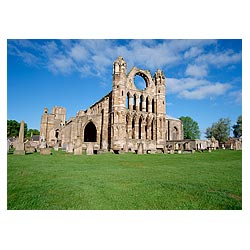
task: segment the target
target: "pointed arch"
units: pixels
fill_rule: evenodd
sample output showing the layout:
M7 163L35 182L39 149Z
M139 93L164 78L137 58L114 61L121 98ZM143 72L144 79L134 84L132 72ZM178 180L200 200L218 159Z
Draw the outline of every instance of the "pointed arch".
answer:
M97 136L97 131L96 127L92 121L89 121L87 125L85 126L84 133L84 142L96 142Z
M130 107L130 94L128 91L126 98L126 108L129 109Z
M132 122L132 139L135 139L135 117L133 117Z
M152 119L151 126L151 140L154 140L154 119Z
M146 100L146 112L149 112L149 107L148 109L149 104L149 100L147 95Z
M136 110L136 98L137 100L136 94L134 94L133 99L133 110Z
M179 132L177 127L175 126L172 131L172 140L178 140L179 136Z
M142 139L142 123L143 119L141 115L139 119L139 124L138 129L139 129L138 133L139 139Z
M155 113L155 102L153 98L152 101L152 113Z

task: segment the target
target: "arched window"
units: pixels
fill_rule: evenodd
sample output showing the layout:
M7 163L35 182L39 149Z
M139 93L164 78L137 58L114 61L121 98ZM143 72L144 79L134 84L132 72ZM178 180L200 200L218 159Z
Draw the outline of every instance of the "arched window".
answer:
M146 101L146 111L147 113L149 109L148 108L149 103L148 98L147 96Z
M143 97L141 94L140 99L140 105L139 103L140 107L139 105L139 110L142 111L142 107Z
M134 93L133 100L133 110L136 110L136 95Z
M152 101L152 113L155 113L155 103L153 98Z
M129 104L130 100L129 98L130 96L129 92L127 93L126 104L126 108L129 109L129 106L130 102Z
M149 80L147 76L142 72L137 72L135 75L133 81L134 79L134 85L135 85L137 89L142 90L146 89L149 85Z
M58 128L55 132L55 136L58 140L59 136L59 130Z
M142 139L142 117L140 117L139 122L139 139Z
M135 139L135 120L133 117L132 124L132 139Z
M84 142L96 142L97 135L97 131L95 126L94 123L90 121L86 126L84 132Z
M174 127L172 131L172 140L178 140L179 136L179 132L177 128L178 127Z

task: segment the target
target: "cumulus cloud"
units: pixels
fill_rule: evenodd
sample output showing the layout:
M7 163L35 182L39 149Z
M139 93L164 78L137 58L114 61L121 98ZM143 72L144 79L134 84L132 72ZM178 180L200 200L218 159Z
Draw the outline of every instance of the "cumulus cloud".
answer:
M33 59L40 58L42 62L40 65L47 68L53 72L58 72L62 69L61 73L65 74L67 70L66 65L68 65L68 73L72 72L72 69L81 73L83 68L91 67L94 73L100 76L106 73L112 67L112 63L116 58L117 56L122 55L127 62L128 68L132 68L135 65L139 67L150 69L154 71L158 68L171 68L183 62L183 53L188 57L194 56L201 52L202 48L215 42L212 40L143 40L127 40L123 42L117 42L116 40L90 39L83 40L14 40L9 43L9 49L12 45L12 52L26 60L33 55ZM61 61L62 57L66 59L65 66ZM18 48L22 53L17 53ZM53 62L56 64L53 66Z
M208 68L207 65L203 65L197 66L199 65L194 65L190 64L192 65L188 65L185 72L185 75L190 76L197 78L202 78L206 76L207 76L208 73L207 68Z
M178 79L174 78L170 78L168 79L167 80L167 88L169 93L172 93L177 94L178 97L188 99L197 99L197 100L216 97L224 94L232 87L229 83L211 82L207 80L200 80L192 78L186 78Z
M63 55L61 55L51 58L48 64L48 67L52 72L57 73L70 74L72 72L74 65L71 58L69 58Z
M91 39L83 40L8 40L8 53L19 57L25 63L30 66L34 66L46 68L53 73L66 75L75 72L84 77L91 75L99 77L102 86L107 86L103 83L110 81L110 77L112 70L112 63L119 55L123 56L127 63L129 71L134 65L143 69L149 69L153 74L159 68L171 73L171 70L179 69L179 78L167 78L167 88L170 93L176 93L179 97L189 99L203 99L212 96L219 96L225 94L230 89L231 85L227 83L215 82L211 82L206 79L210 70L210 66L222 67L226 66L229 67L241 61L241 52L237 53L232 50L223 50L211 49L212 45L216 45L217 40L190 40L119 40Z
M196 47L192 47L184 53L184 57L185 59L192 58L193 58L201 54L202 54L203 50L204 52L203 48Z
M240 90L236 90L231 92L230 91L229 97L233 98L232 99L232 101L234 104L241 105L242 105L242 91Z
M241 51L240 53L236 53L232 50L225 50L227 51L222 51L218 52L203 54L197 57L195 61L197 62L195 63L201 63L210 64L215 66L220 67L236 63L240 62L242 57L241 55Z
M201 86L195 89L189 90L184 90L178 95L181 97L188 99L199 99L197 100L208 98L213 98L224 94L231 88L230 84L215 83L211 83L211 84L205 86Z
M78 43L77 45L74 45L71 49L70 47L69 57L70 57L74 60L78 62L82 62L87 59L87 58L89 54L87 50L82 46L81 47Z

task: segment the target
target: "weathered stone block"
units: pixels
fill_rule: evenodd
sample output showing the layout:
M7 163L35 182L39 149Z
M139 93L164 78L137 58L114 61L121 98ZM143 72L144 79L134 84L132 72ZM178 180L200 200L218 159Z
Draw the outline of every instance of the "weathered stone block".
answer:
M82 147L81 146L79 147L74 149L74 155L82 155Z
M14 153L16 155L24 155L25 153L24 147L24 143L20 142L18 142L17 141L16 146Z
M49 148L40 148L40 154L43 155L51 155L51 149Z
M93 155L93 147L91 143L88 143L87 146L86 151L86 155Z

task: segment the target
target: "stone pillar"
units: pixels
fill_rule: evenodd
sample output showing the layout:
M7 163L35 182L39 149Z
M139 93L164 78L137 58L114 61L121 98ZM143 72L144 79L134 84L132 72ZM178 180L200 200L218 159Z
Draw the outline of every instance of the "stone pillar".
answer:
M135 119L134 129L135 131L134 132L134 136L135 134L134 138L137 139L139 138L139 119Z
M139 111L140 105L140 99L138 95L136 95L136 104L135 102L136 107L136 111Z
M19 143L23 143L24 141L24 121L21 121L20 125L19 136Z
M151 138L151 124L152 123L148 122L147 127L147 138L145 139L150 140Z
M20 126L19 135L18 142L16 144L16 148L14 152L14 154L19 155L25 155L24 144L24 121L21 121Z
M145 140L146 139L145 136L145 121L143 118L141 121L141 139Z
M132 139L132 123L131 116L129 116L127 122L127 127L128 135L128 139Z
M146 109L146 101L144 96L142 96L142 111L144 111L145 113Z
M129 95L129 110L133 110L133 96Z
M152 110L152 101L150 97L148 97L148 112L150 112L151 114Z

